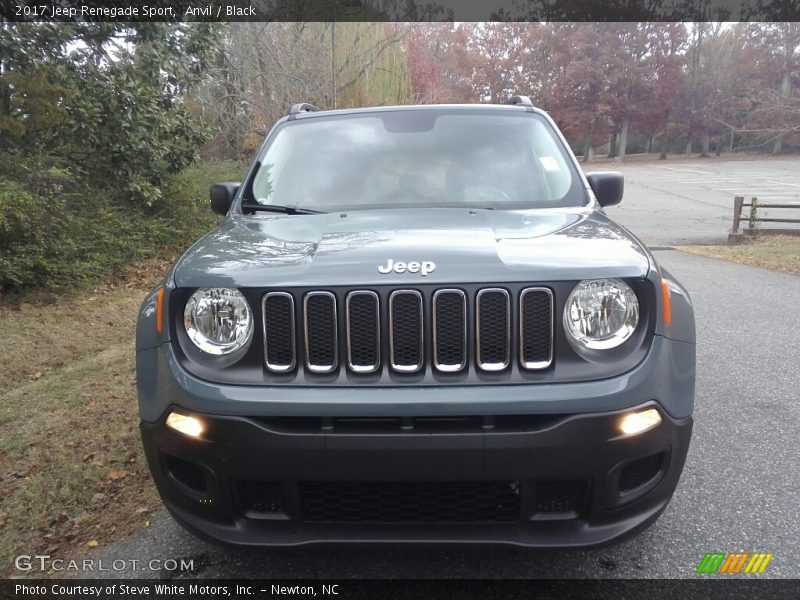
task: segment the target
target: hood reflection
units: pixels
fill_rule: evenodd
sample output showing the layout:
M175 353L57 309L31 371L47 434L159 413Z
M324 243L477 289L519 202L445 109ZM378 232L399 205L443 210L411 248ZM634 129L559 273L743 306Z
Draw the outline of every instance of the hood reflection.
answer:
M252 286L414 283L414 275L379 275L376 267L390 259L398 261L435 261L438 269L427 280L456 282L495 281L546 278L574 278L587 268L607 267L619 276L640 276L647 272L648 257L641 245L624 230L600 213L583 210L556 210L502 211L432 208L423 210L377 210L302 216L254 217L232 216L218 229L198 241L177 263L175 273L177 286L197 287L209 285Z

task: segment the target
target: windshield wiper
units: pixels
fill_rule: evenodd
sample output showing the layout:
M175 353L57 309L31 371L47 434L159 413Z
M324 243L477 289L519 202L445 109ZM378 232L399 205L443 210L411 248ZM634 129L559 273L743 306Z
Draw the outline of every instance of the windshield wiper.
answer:
M320 214L324 214L324 211L320 211L296 207L270 204L270 205L243 203L241 207L244 212L251 211L257 211L281 213L292 215Z

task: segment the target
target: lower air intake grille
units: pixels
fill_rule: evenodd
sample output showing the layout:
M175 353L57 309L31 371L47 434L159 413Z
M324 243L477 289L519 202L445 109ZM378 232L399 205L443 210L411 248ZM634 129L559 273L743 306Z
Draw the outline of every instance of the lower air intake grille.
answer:
M239 507L245 514L250 513L268 514L271 513L283 513L285 510L280 484L269 482L244 480L236 483L235 492Z
M455 522L506 522L518 520L520 506L519 483L515 481L494 482L335 482L300 482L301 503L304 520L318 522L378 522L382 523Z
M584 481L554 481L552 482L536 482L535 487L535 498L534 509L536 513L545 514L568 513L578 513L583 505L585 495L586 485Z
M665 454L663 451L658 453L644 458L635 460L623 468L620 473L619 486L620 492L626 492L637 488L649 482L657 476L661 470Z
M168 470L175 479L187 487L197 492L206 492L208 485L206 473L203 468L196 464L171 455L165 455L165 459Z

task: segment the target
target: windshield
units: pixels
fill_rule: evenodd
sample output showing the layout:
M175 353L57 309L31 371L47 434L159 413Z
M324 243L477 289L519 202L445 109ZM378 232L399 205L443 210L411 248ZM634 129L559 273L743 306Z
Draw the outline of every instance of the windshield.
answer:
M504 209L579 206L586 202L580 183L560 142L544 119L529 113L441 113L433 110L404 111L305 119L282 124L257 167L246 202L264 205L279 205L326 211L343 209L448 206Z

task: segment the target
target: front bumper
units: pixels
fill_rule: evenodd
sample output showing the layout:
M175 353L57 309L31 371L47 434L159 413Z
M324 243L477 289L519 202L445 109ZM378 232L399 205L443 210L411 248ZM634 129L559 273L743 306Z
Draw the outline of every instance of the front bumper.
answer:
M206 431L200 440L191 439L168 428L163 418L141 424L144 447L158 490L173 516L189 530L214 540L241 545L293 545L327 542L460 542L505 543L535 547L582 546L606 543L654 522L671 498L684 465L692 428L692 418L674 419L654 400L633 408L657 407L662 416L661 424L637 436L619 436L617 419L631 409L579 414L373 419L221 416L189 412L204 419Z
M382 388L354 385L350 387L308 386L253 386L224 384L202 380L183 369L170 342L137 351L137 384L140 418L147 422L157 422L172 405L203 413L247 417L286 417L415 416L571 414L604 412L633 407L654 398L667 413L677 419L691 417L693 410L695 375L695 345L656 335L644 360L629 372L613 377L591 381L504 385L422 386L401 385Z

